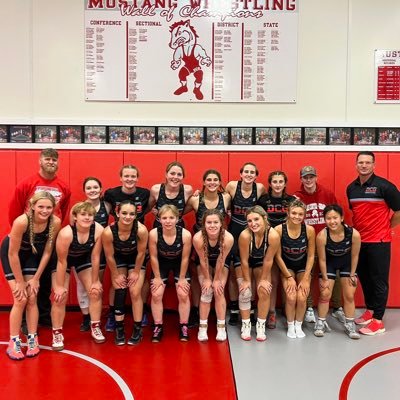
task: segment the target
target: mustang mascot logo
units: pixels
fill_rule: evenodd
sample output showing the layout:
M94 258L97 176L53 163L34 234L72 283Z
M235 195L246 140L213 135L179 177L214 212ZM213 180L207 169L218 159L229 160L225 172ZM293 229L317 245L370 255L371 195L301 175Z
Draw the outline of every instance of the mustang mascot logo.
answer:
M198 36L193 26L190 25L190 20L176 22L170 27L171 39L169 45L170 48L174 50L173 59L171 62L171 67L174 71L181 66L182 60L184 64L179 71L178 75L181 85L173 94L178 95L188 92L187 83L187 77L192 73L195 79L193 92L197 100L202 100L204 97L200 89L203 79L203 72L200 65L210 66L211 62L211 58L207 54L203 47L196 43Z

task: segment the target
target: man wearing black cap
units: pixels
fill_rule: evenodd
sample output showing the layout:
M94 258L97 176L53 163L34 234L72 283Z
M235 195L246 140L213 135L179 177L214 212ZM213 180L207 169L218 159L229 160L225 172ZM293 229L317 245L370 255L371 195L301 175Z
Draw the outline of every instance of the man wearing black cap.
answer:
M294 195L305 203L307 207L305 223L314 227L316 236L326 226L323 215L323 211L328 204L337 204L337 199L333 192L321 185L317 183L317 172L314 166L304 166L300 171L300 179L302 184L300 190L295 192ZM340 281L337 277L332 295L333 311L332 315L344 323L345 321L345 316L342 307ZM307 306L308 306L305 317L305 322L317 322L314 314L312 293L310 289L310 294L307 300Z
M39 159L39 171L33 175L26 178L17 184L14 194L9 207L9 222L11 226L13 221L27 210L29 200L37 191L45 191L50 193L55 197L57 204L54 213L63 221L66 215L67 215L71 192L67 184L57 177L58 163L58 154L57 150L50 148L46 148L41 151ZM51 287L51 275L49 265L44 271L40 279L40 288L37 299L39 311L39 324L51 327L50 311L51 307L50 299Z

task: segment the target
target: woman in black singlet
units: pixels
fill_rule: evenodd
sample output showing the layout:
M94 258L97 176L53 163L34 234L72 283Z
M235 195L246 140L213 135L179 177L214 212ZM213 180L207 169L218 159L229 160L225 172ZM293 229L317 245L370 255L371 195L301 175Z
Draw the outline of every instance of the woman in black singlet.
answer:
M316 241L320 271L320 296L318 306L318 319L314 328L314 335L318 337L324 336L325 331L330 329L326 321L326 317L329 310L329 305L336 276L337 271L339 271L344 303L344 311L346 319L344 325L345 331L351 339L359 339L361 335L356 331L354 321L355 305L354 298L357 285L357 276L356 271L361 243L361 238L359 232L355 229L343 223L344 218L342 208L338 205L334 204L326 206L323 213L327 227L318 233Z
M166 169L166 179L165 183L153 185L150 191L149 207L151 210L154 206L154 210L156 217L153 227L161 226L158 216L158 212L164 204L168 204L175 205L179 212L179 216L178 225L184 227L184 222L182 219L186 203L193 192L192 186L181 183L185 176L185 171L183 165L176 161L169 163Z
M141 325L143 310L143 302L141 294L143 284L145 279L146 267L144 263L148 239L148 234L147 229L143 224L138 221L135 204L130 200L123 200L116 209L117 222L107 227L102 236L102 241L107 262L110 269L112 286L114 287L115 291L114 313L116 325L115 332L115 344L124 346L125 342L124 318L125 314L125 302L127 291L129 290L132 306L132 310L134 322L133 331L131 336L127 343L130 345L137 345L143 338Z
M186 341L189 339L188 332L188 321L190 309L190 300L189 296L190 288L190 280L188 270L189 259L192 245L190 232L184 228L177 225L179 217L179 211L175 206L167 204L161 207L158 214L161 226L151 230L149 234L149 248L152 270L151 290L152 294L151 305L154 323L152 338L152 342L160 342L163 335L163 297L167 280L171 271L174 276L175 284L179 305L178 307L180 323L179 336L181 341Z
M233 237L224 227L224 220L220 211L216 210L206 210L203 216L202 225L202 229L193 236L193 245L199 258L198 275L199 282L201 286L200 311L200 320L198 336L198 341L207 341L208 317L212 300L214 295L215 301L215 307L217 318L217 332L216 341L226 341L225 317L226 311L226 303L224 290L228 277L230 252L233 245Z
M267 218L267 214L260 206L256 206L249 209L246 214L247 228L243 230L239 237L239 249L243 279L239 279L239 302L242 318L241 338L244 340L251 340L251 329L250 314L252 291L252 278L254 279L258 297L258 316L256 326L256 334L257 341L266 341L265 329L266 319L269 308L270 298L270 294L272 289L271 278L271 270L274 258L279 246L279 236L275 231L268 223Z
M89 295L89 308L91 320L91 335L96 343L103 343L105 339L100 328L100 322L102 302L102 285L99 279L100 259L102 247L100 237L104 229L101 225L93 220L97 210L88 202L79 202L72 207L72 214L74 221L73 225L68 225L61 229L56 241L57 261L57 266L52 275L53 301L51 313L53 329L53 337L52 348L57 351L63 350L64 346L63 325L69 285L71 268L75 268L80 279Z
M268 191L259 198L257 202L267 213L270 226L274 227L285 222L287 217L287 208L289 203L293 201L295 197L286 193L286 187L288 179L284 171L277 170L270 173L268 177ZM279 285L280 277L279 269L276 263L274 262L271 272L271 280L272 286L270 306L266 324L267 328L272 329L276 328L276 312L275 310L277 294L277 290Z
M54 247L55 240L61 225L60 219L53 214L56 201L52 195L44 191L39 191L29 200L29 211L14 220L11 231L4 239L1 245L1 260L5 276L13 296L13 305L11 309L9 318L10 334L10 340L6 353L12 360L21 360L25 357L23 353L21 341L19 335L23 313L26 307L26 314L28 333L28 339L26 357L34 357L40 352L37 334L38 317L37 296L39 289L39 279L50 260Z
M85 201L93 205L96 211L96 214L94 218L95 221L105 228L108 224L109 214L112 206L101 197L102 185L99 179L95 177L86 177L83 182L83 190L86 197ZM80 331L90 331L89 299L88 295L74 268L74 273L77 285L77 298L83 317L80 327ZM100 263L100 271L99 273L100 281L102 281L106 264L104 255L102 252Z
M289 204L287 222L277 226L275 229L279 234L281 242L276 257L276 261L281 271L282 284L286 295L286 299L285 308L288 326L287 336L292 339L305 337L302 327L306 306L307 297L310 290L311 272L314 261L315 253L315 231L313 227L304 223L306 211L306 207L304 203L297 199Z

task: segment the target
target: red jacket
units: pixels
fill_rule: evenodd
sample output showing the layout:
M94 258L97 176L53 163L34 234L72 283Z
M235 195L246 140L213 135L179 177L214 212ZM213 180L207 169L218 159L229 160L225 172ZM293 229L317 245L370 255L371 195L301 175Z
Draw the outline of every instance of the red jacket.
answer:
M314 227L317 234L326 226L323 215L323 211L327 205L333 204L337 204L337 199L333 192L323 186L316 184L316 190L314 193L310 194L306 192L302 184L300 190L295 192L294 196L298 198L306 204L307 210L305 219L305 223Z

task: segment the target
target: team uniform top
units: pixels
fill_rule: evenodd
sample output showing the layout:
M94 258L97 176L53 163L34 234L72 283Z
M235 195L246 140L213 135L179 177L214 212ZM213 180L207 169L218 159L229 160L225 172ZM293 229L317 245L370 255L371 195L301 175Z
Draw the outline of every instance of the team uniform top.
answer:
M266 253L269 246L268 239L270 229L269 227L263 238L261 245L257 248L256 244L256 240L254 232L251 232L252 237L251 242L249 245L249 267L252 268L261 267L263 264L264 258Z
M214 246L209 245L211 244L207 240L207 251L208 265L213 268L217 267L216 266L217 260L219 256L221 251L219 242ZM225 261L225 263L224 267L228 268L229 270L229 266ZM227 261L228 257L226 257Z
M363 184L361 184L359 178L353 181L347 188L347 195L350 206L353 212L353 225L360 233L362 243L368 243L391 242L391 236L390 218L391 210L400 211L400 194L395 185L383 178L372 174L370 178Z
M158 260L161 267L165 263L169 264L173 264L177 263L180 265L182 259L183 245L183 241L182 232L183 228L179 226L176 226L176 235L174 243L170 245L165 242L163 235L163 230L161 226L157 228L157 250Z
M146 188L136 187L136 192L129 194L122 192L122 186L111 188L112 189L107 189L104 195L104 200L111 204L111 212L114 218L117 219L115 211L118 205L122 202L126 200L130 200L135 204L137 215L138 220L143 223L144 221L145 211L146 211L150 195L150 191Z
M198 209L195 216L196 216L196 223L193 227L193 230L195 234L197 232L201 229L202 219L204 212L208 209L204 201L204 194L200 192L199 198L199 202ZM223 194L222 193L218 193L218 203L215 209L219 210L224 218L225 218L226 214L226 212Z
M184 227L184 222L182 219L183 213L185 206L185 200L184 185L181 183L178 194L175 198L167 198L165 191L165 183L160 185L159 195L157 200L155 204L155 208L159 211L162 206L166 204L176 206L179 212L179 219L176 226L180 226ZM157 216L153 226L158 227L161 225Z
M287 268L292 270L297 273L305 271L307 260L307 249L308 241L305 222L301 224L301 230L300 235L296 238L291 238L288 232L286 222L282 226L281 248L282 250L282 258Z
M95 244L95 231L96 225L94 221L90 227L88 239L85 243L80 243L78 240L78 234L77 229L75 225L70 225L72 230L73 236L72 242L70 244L68 252L67 261L67 272L70 273L70 267L75 267L76 272L79 272L91 266L91 254Z
M287 217L287 212L288 206L295 198L294 196L286 194L281 197L275 197L269 194L270 193L265 193L258 199L257 204L261 206L267 213L270 226L275 227L285 222Z
M103 200L101 200L99 209L96 213L95 218L94 216L94 221L98 223L103 227L105 228L108 224L108 219L109 215L106 208L105 203Z
M37 251L37 254L33 253L32 247L30 243L29 223L26 231L23 234L20 247L18 254L23 275L34 275L37 270L46 245L48 239L49 233L50 220L49 220L45 229L41 232L34 234L34 245ZM8 255L10 238L6 236L3 241L1 247L1 260L6 279L11 280L15 279L10 264ZM27 214L28 222L29 218Z
M334 242L330 236L329 229L325 227L326 231L326 244L325 249L327 270L327 274L329 278L334 279L336 278L336 270L345 270L346 272L345 276L349 276L350 272L351 264L352 238L353 232L353 228L346 225L344 225L344 239L339 242Z
M251 195L247 198L244 198L242 194L241 187L242 181L238 181L235 194L231 202L231 220L230 227L233 227L234 225L238 225L242 228L238 234L247 226L246 211L257 204L257 186L255 182L253 182ZM235 238L237 239L239 235Z

